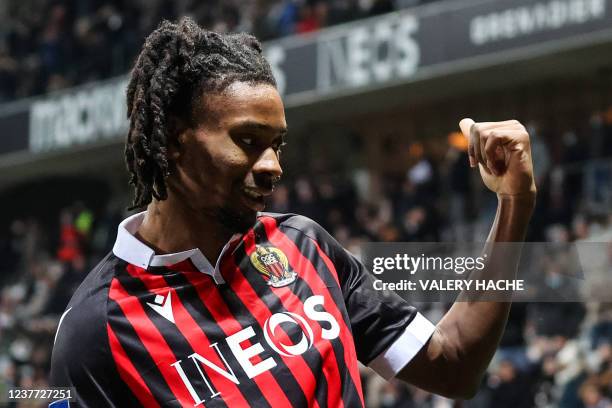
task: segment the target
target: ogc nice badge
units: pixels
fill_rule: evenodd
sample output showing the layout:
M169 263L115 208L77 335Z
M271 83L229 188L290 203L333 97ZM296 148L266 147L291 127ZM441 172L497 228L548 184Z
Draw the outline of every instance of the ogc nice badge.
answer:
M263 246L257 245L255 251L250 255L250 260L254 267L262 274L268 278L268 285L275 287L280 287L285 286L295 281L297 274L296 272L290 270L286 255L278 248L270 246Z

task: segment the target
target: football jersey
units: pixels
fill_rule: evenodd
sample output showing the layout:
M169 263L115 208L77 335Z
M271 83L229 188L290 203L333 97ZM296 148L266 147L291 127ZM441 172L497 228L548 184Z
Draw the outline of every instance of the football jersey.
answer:
M374 290L374 279L361 262L342 247L320 226L308 218L292 214L260 213L254 226L243 235L234 235L225 246L214 266L198 249L171 254L156 255L153 250L134 236L144 218L145 212L130 216L120 224L114 249L87 276L75 293L60 320L52 355L51 381L54 386L74 387L79 406L112 406L301 407L363 407L364 403L358 361L369 366L387 379L391 378L413 358L433 333L434 325L396 294Z

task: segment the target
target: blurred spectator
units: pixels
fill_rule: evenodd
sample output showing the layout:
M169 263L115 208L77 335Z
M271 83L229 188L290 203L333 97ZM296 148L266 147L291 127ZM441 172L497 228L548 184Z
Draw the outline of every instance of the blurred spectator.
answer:
M328 13L328 6L326 2L321 0L317 0L312 2L306 2L299 11L300 17L296 25L296 32L301 34L316 31L325 26Z
M5 12L0 14L0 102L70 87L87 81L98 80L127 72L139 49L140 41L157 26L163 18L173 20L182 15L190 15L198 22L209 29L221 32L247 31L253 33L263 41L293 34L312 32L331 25L389 12L402 7L414 6L422 0L401 1L379 0L370 1L356 0L236 0L224 1L214 0L203 2L188 0L177 2L166 0L133 2L104 0L99 1L87 0L77 2L65 0L7 0L3 5Z
M70 209L64 209L60 216L60 246L57 253L57 256L60 261L71 262L83 256L81 249L81 235L74 223L74 217Z
M342 23L358 19L362 16L362 12L359 6L359 0L337 0L331 2L330 6L329 15L328 21L330 25Z
M580 397L583 403L585 408L608 408L612 407L612 401L603 394L601 387L596 378L592 378L587 381L581 386L580 391Z
M451 241L457 241L466 240L471 233L468 221L472 218L473 209L471 208L472 190L471 183L472 177L472 173L466 163L468 163L467 147L467 140L463 134L458 132L454 132L448 135L449 148L445 158L446 176L444 179L448 182L449 195L448 199L449 210L448 210L453 232L453 236L448 238Z
M493 391L490 406L498 408L528 408L532 406L532 396L530 380L525 374L519 371L512 361L508 360L502 360L493 374L489 379L489 386Z

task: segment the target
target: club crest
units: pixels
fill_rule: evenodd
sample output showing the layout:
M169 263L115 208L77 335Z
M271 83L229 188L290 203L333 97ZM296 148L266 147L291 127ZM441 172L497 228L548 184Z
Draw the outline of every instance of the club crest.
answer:
M286 255L279 249L275 247L266 247L257 245L255 251L250 255L250 260L254 267L263 275L268 278L268 285L275 287L280 287L285 286L295 281L297 275L295 271L290 271Z

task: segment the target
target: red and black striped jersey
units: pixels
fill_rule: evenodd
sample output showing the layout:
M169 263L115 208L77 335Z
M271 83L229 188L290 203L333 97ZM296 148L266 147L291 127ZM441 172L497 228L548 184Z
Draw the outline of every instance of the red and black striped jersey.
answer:
M158 255L134 236L145 215L141 212L121 222L113 251L92 270L75 293L60 321L52 355L51 379L54 386L74 387L79 406L117 406L296 407L360 407L364 405L358 361L370 366L385 378L391 378L414 357L431 336L434 326L396 294L373 290L374 279L361 262L344 249L320 226L308 218L291 214L260 213L255 224L245 235L235 235L224 247L215 266L197 249L172 254Z

